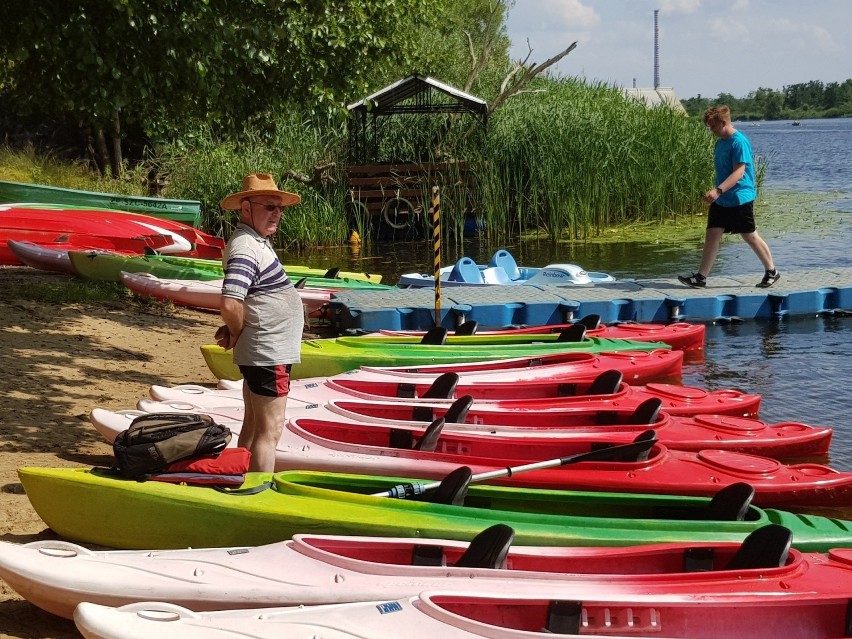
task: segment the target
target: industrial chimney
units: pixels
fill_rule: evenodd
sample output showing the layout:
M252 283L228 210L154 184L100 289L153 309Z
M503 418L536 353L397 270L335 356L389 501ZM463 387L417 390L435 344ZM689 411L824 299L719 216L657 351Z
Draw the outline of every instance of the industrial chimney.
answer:
M654 75L653 86L655 90L659 88L660 84L659 63L659 35L658 18L659 10L654 10Z

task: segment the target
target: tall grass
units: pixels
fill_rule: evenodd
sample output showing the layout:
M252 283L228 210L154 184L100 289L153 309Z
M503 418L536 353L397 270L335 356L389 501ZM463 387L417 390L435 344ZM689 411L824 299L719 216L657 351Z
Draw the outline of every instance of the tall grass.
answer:
M650 108L624 99L618 90L601 84L587 85L573 79L542 80L536 92L515 97L493 115L486 150L490 173L483 180L482 206L489 232L522 233L535 230L543 231L553 239L583 239L598 234L607 227L633 221L663 221L674 216L692 214L700 208L701 195L712 183L712 138L702 125L666 107Z

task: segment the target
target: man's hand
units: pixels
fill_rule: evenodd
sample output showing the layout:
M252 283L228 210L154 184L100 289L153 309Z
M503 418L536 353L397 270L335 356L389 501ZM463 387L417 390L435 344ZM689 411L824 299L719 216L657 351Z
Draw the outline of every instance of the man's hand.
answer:
M214 336L217 344L221 347L227 350L232 347L231 340L231 335L227 325L221 325L216 331Z

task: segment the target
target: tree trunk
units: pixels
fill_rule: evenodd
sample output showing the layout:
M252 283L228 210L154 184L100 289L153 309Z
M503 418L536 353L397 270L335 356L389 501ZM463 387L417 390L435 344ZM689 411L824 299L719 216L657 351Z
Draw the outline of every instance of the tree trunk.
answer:
M121 130L119 109L116 109L113 114L113 121L112 140L113 144L112 165L113 175L117 178L122 177L123 159L121 145Z
M111 165L111 161L107 146L105 135L103 129L99 124L94 124L95 144L95 148L100 159L99 166L101 172L104 177L110 177Z

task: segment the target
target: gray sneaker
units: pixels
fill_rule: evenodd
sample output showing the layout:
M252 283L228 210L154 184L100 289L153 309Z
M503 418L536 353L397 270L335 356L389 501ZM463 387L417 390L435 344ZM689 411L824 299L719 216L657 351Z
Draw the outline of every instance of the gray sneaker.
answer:
M702 288L706 286L706 278L702 276L698 273L695 273L689 276L678 276L678 280L683 284L695 288Z

